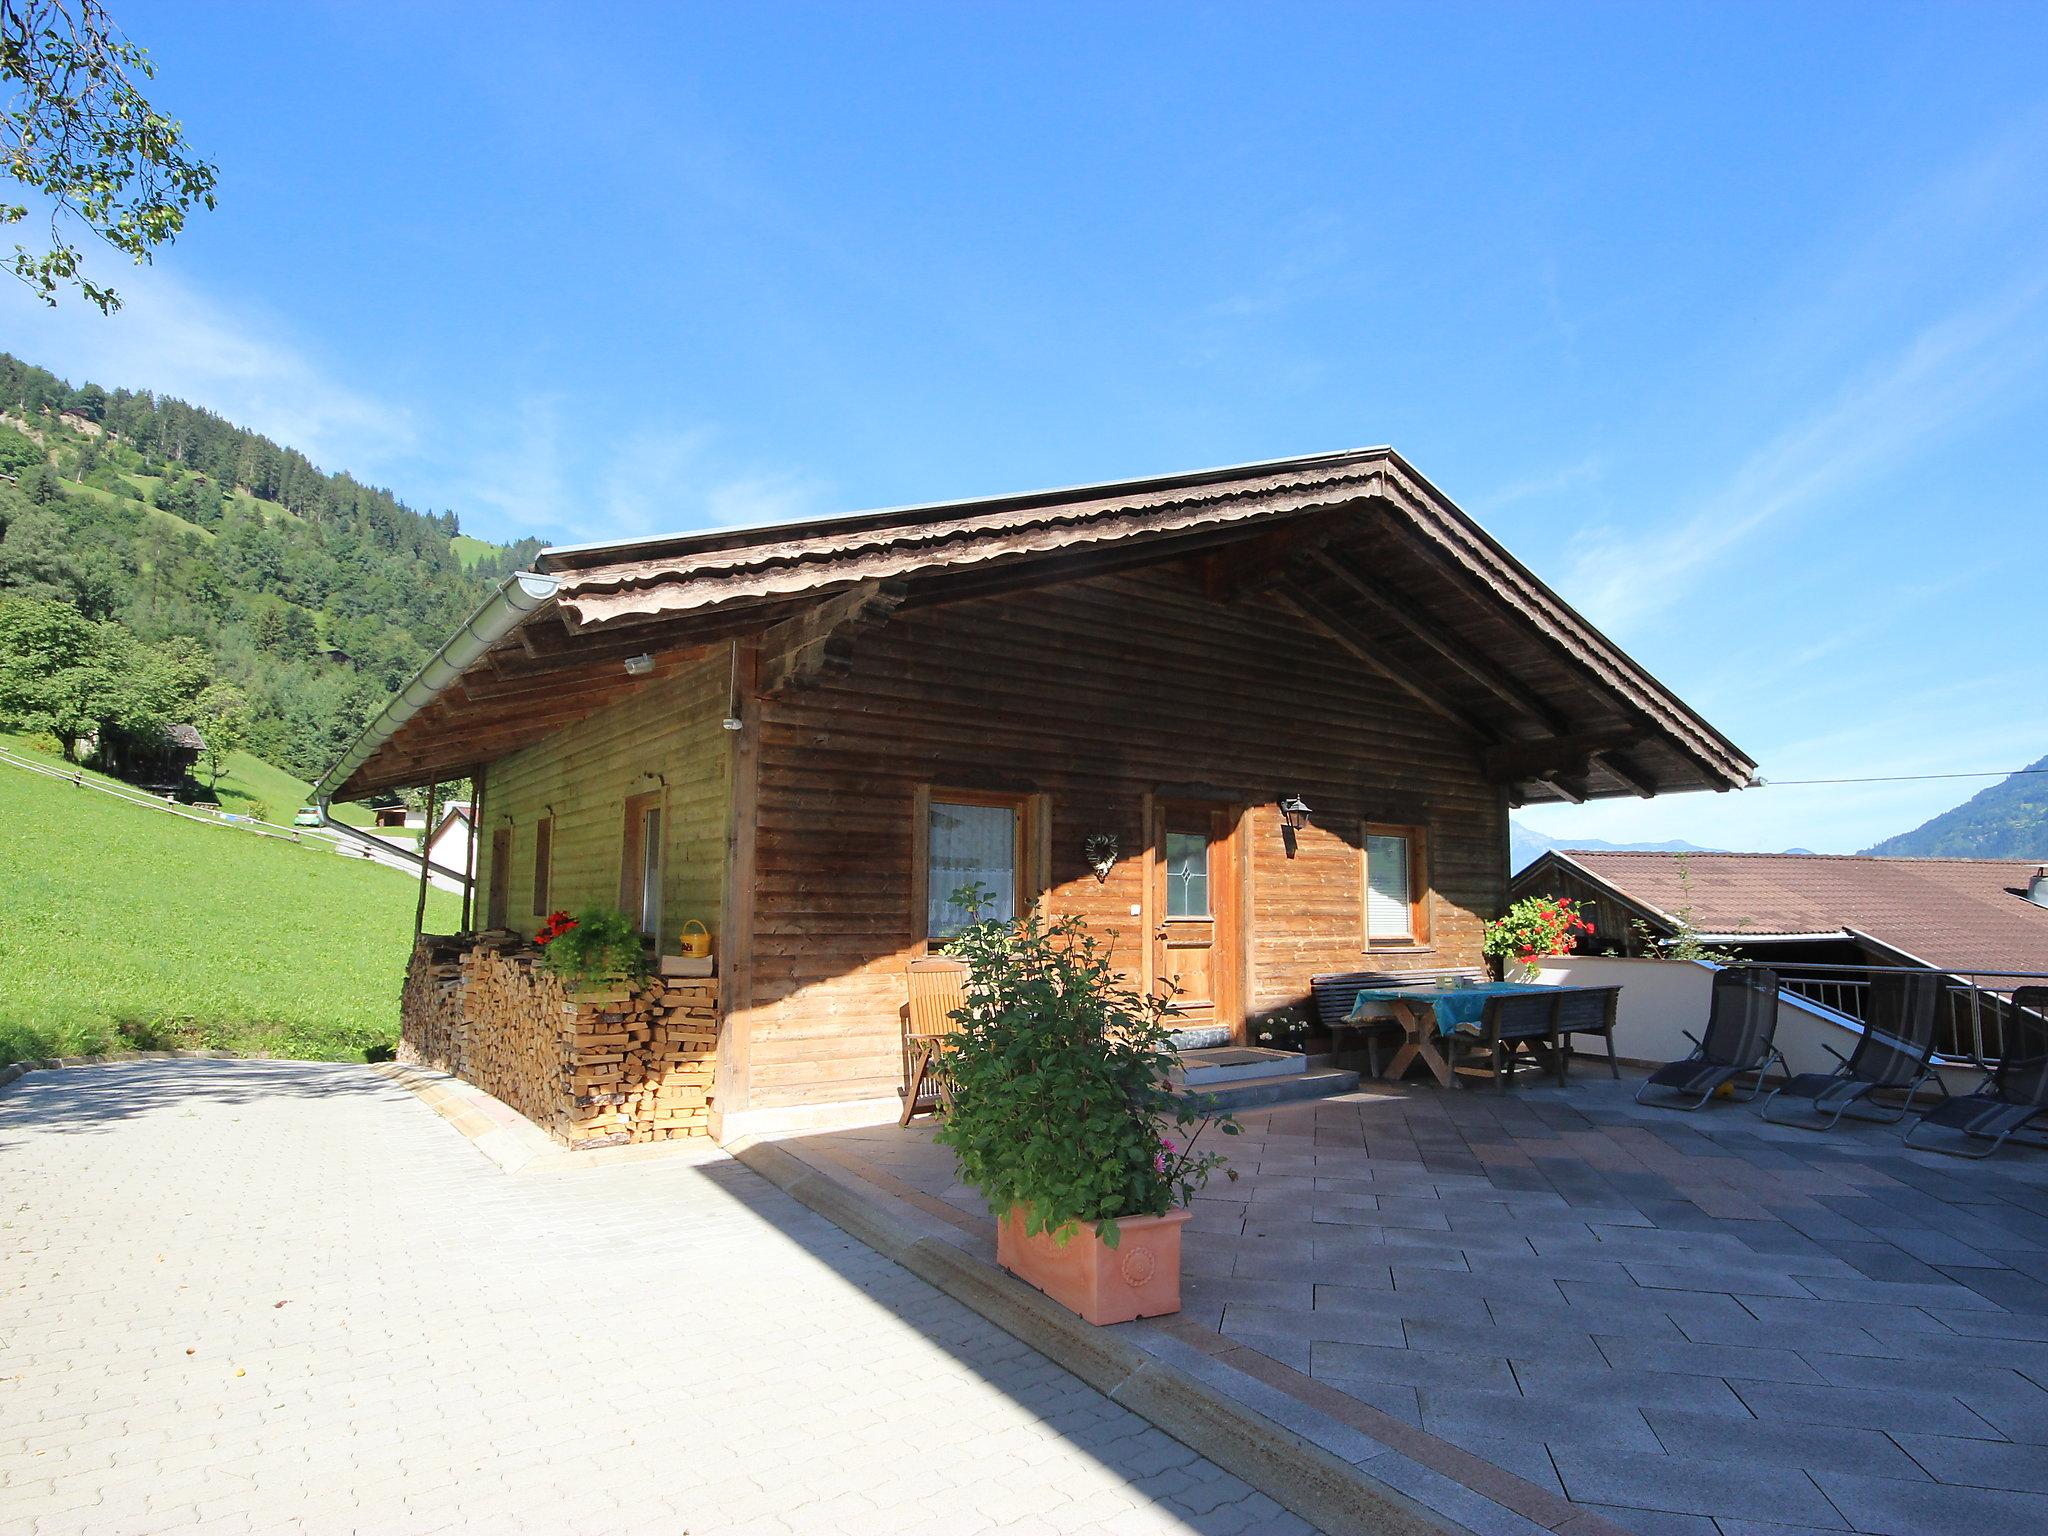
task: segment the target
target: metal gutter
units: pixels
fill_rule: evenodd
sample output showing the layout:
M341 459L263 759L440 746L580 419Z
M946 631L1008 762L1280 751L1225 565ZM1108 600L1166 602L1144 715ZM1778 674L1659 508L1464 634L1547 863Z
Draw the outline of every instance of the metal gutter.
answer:
M559 584L556 577L520 571L506 578L497 591L484 601L462 626L440 647L358 735L340 759L313 787L313 796L324 820L332 793L411 717L418 713L489 648L552 598Z
M426 852L429 838L423 837L417 852L361 828L337 821L329 812L329 799L323 794L316 800L316 808L324 826L413 865L426 860L429 870L466 885L471 877L463 871L450 869L431 860Z

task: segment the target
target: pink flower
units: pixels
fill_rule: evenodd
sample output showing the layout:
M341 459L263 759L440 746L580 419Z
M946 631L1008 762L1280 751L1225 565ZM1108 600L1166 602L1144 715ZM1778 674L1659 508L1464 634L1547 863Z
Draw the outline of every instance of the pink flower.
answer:
M1156 1173L1163 1175L1167 1172L1166 1156L1162 1153L1155 1155L1154 1164Z

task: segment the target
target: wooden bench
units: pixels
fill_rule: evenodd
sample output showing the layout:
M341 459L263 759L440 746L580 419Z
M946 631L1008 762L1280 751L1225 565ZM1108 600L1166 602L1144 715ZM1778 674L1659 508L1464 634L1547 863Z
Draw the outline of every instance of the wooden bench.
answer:
M1567 1052L1572 1052L1571 1037L1577 1035L1595 1035L1605 1039L1611 1076L1618 1080L1619 1076L1613 1033L1617 1017L1620 986L1608 987L1574 987L1563 990L1559 999L1557 1019L1558 1032L1565 1042Z

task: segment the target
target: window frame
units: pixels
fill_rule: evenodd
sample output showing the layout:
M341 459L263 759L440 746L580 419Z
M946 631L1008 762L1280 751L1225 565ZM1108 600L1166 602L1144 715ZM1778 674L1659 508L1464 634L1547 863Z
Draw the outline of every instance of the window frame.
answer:
M908 871L912 954L930 954L947 941L932 935L932 805L996 805L1016 814L1016 909L1019 918L1029 911L1037 911L1051 885L1051 851L1046 837L1053 821L1052 798L1027 788L955 788L949 784L920 784L911 799L911 867Z
M554 833L554 818L550 815L537 819L534 831L534 865L532 878L531 915L544 918L549 914L552 882L552 864Z
M1431 950L1431 899L1430 840L1428 828L1422 824L1367 822L1362 825L1359 848L1361 932L1364 952L1421 952ZM1408 850L1408 902L1410 934L1402 936L1374 936L1371 921L1370 839L1377 837L1405 839Z
M666 845L669 832L664 790L658 789L627 796L623 807L623 835L619 897L619 909L635 922L644 937L659 942L663 917L663 887L666 873ZM648 850L646 840L646 821L650 811L657 816L651 898L648 883Z

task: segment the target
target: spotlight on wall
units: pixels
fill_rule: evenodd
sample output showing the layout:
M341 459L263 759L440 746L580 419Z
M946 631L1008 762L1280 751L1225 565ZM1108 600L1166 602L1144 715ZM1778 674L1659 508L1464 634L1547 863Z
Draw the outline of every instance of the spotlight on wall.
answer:
M638 677L650 674L654 669L654 659L651 654L642 653L625 659L624 664L625 671L629 676Z
M1284 826L1290 830L1297 831L1303 829L1310 823L1311 807L1297 795L1290 795L1281 799L1278 804Z

